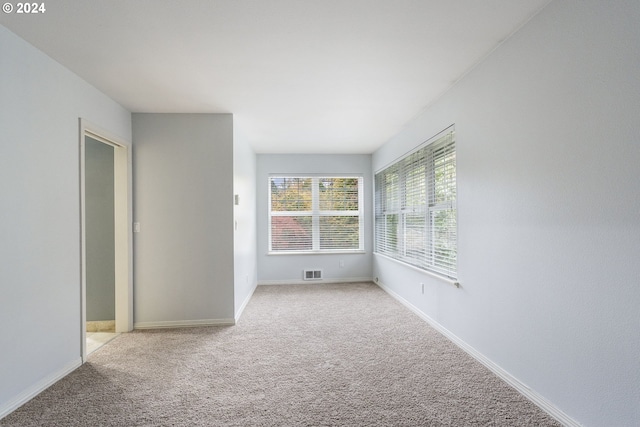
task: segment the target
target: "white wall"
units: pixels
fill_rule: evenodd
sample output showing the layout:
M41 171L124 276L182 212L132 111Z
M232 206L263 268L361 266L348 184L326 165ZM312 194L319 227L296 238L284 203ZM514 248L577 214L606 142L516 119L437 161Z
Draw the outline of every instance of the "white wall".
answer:
M0 257L2 264L0 271L0 322L3 326L0 331L0 417L51 381L79 364L81 360L80 258L79 159L79 116L84 118L125 140L131 140L130 113L65 68L6 29L0 25L0 174Z
M202 324L233 323L234 314L233 187L233 118L231 114L153 114L133 113L134 168L134 222L140 223L140 232L134 234L134 324L137 328Z
M322 269L325 280L370 280L372 268L372 190L370 186L371 180L371 155L257 154L257 184L258 270L258 278L261 283L291 283L302 281L303 269ZM273 173L292 174L301 173L362 174L364 178L364 204L365 208L364 221L364 244L365 254L282 255L268 255L268 193L269 189L268 176ZM344 267L340 267L340 260L344 261Z
M256 155L243 134L234 125L233 138L233 193L238 196L239 203L234 206L234 315L237 320L257 285L257 251L256 244L257 240L256 217Z
M456 126L458 154L459 278L462 285L460 290L375 255L374 272L385 285L577 421L587 426L640 425L640 286L640 216L640 120L640 44L640 3L635 0L610 2L592 1L555 1L372 157L374 171L454 122ZM422 296L419 282L427 283Z

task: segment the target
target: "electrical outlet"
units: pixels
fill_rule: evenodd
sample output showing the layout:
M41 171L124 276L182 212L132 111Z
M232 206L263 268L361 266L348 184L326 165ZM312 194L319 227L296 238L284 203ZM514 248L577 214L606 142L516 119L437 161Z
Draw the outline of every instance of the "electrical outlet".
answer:
M424 283L420 283L421 287L421 293L424 294Z
M339 262L339 266L340 268L344 268L345 265L344 260L340 260Z

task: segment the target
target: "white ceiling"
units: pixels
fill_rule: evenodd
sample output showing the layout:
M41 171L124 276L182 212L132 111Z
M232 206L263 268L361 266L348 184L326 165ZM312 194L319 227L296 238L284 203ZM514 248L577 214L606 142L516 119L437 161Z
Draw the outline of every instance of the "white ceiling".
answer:
M133 112L181 112L234 113L235 124L259 153L371 153L391 137L546 4L547 0L136 0L45 0L46 13L25 15L0 13L0 22Z

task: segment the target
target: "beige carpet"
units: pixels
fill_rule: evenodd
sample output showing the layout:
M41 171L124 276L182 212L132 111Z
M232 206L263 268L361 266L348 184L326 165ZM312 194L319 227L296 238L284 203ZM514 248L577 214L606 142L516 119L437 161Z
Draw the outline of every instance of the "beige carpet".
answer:
M374 285L363 283L341 285L259 286L237 326L231 327L209 327L135 332L121 335L89 357L89 362L1 421L3 426L556 426L556 422Z

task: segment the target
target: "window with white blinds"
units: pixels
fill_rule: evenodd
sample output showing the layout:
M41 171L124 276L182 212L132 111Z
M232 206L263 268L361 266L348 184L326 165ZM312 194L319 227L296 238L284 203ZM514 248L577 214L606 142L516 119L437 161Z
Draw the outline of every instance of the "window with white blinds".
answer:
M355 176L328 177L324 176L269 176L270 189L269 206L270 231L269 252L312 252L363 251L363 196L362 191L363 177Z
M401 159L375 175L375 249L377 253L453 279L457 278L457 225L456 202L456 158L454 130L451 128L426 143L427 145Z

